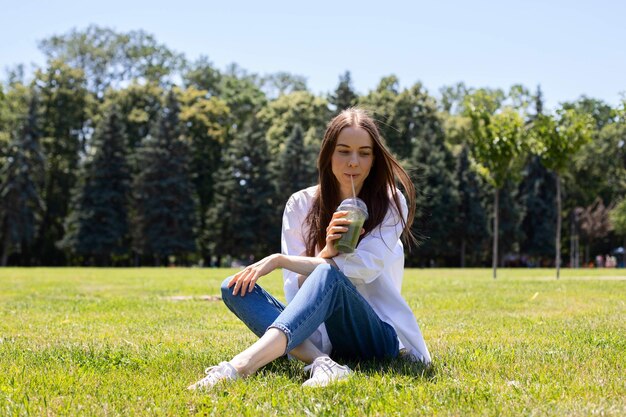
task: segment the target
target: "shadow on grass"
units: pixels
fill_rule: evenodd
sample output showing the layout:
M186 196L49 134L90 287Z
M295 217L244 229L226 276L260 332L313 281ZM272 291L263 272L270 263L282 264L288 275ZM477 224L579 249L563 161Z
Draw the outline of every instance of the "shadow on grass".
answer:
M354 371L368 376L381 375L393 377L394 376L400 376L432 382L436 377L436 367L432 365L426 365L421 362L415 362L401 358L392 358L394 359L374 360L357 362L351 361L346 362Z
M415 362L401 358L377 360L360 361L336 359L339 363L348 365L354 372L369 376L379 376L383 375L389 377L400 376L432 382L436 379L437 369L434 365L426 365L421 362ZM290 360L285 357L281 357L262 368L262 373L267 376L273 374L291 379L300 380L303 376L308 377L308 373L303 370L304 364L296 360Z

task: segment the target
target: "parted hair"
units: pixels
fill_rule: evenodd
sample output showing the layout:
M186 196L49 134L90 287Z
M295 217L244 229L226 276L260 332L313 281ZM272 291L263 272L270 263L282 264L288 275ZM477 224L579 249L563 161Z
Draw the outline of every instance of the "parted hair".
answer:
M373 142L373 165L358 195L367 205L369 216L363 226L365 231L361 238L365 236L381 224L392 204L403 226L402 239L409 246L416 242L411 230L415 212L415 200L416 190L407 172L385 146L384 141L373 118L363 109L352 107L343 111L329 122L325 132L317 162L319 187L310 210L305 221L309 228L309 235L306 239L306 256L315 256L316 252L326 245L326 230L334 212L341 202L339 183L332 171L331 160L340 132L347 127L358 127L366 130ZM398 194L397 185L401 185L406 197L408 210L406 222L402 215L401 203Z

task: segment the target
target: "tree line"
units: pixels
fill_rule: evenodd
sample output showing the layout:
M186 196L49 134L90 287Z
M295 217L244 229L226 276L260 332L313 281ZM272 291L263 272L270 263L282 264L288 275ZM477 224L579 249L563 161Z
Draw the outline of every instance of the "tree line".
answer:
M0 252L2 265L225 265L235 261L246 263L280 249L280 224L284 204L291 193L317 182L316 157L327 122L342 109L356 105L367 108L378 122L387 145L411 173L419 193L414 230L421 243L406 256L409 266L494 266L502 265L521 266L580 266L620 245L626 235L626 100L616 107L587 96L546 111L541 90L514 84L510 89L474 88L461 83L443 87L433 96L419 82L402 89L397 76L386 76L365 95L354 91L350 71L340 75L335 91L321 96L308 91L305 78L284 72L259 77L233 64L220 71L205 56L191 62L143 31L121 33L95 26L42 40L39 45L47 63L27 78L21 65L11 70L0 86Z

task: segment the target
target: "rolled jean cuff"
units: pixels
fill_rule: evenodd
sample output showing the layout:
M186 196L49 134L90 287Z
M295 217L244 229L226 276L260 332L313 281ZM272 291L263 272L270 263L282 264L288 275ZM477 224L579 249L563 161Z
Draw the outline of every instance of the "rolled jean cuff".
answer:
M277 322L273 323L269 326L268 327L266 331L272 328L276 328L284 333L287 339L287 342L284 354L288 353L293 347L290 346L292 339L292 334L290 329L285 325L281 323L275 323Z

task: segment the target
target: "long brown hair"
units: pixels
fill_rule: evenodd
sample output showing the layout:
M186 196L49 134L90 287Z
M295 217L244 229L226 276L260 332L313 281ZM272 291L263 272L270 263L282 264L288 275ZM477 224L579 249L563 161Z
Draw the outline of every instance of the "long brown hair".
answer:
M339 184L332 171L331 161L339 134L345 127L358 127L367 131L373 142L373 165L358 195L367 205L369 216L364 225L364 237L382 223L390 207L391 200L403 226L402 239L409 245L415 243L415 238L411 232L411 228L415 213L415 200L416 190L408 174L386 147L374 120L362 109L353 107L343 111L329 122L322 142L317 164L319 176L319 186L311 208L306 218L306 223L309 227L309 235L306 239L306 256L315 256L317 247L321 250L326 244L326 230L334 212L341 202ZM396 186L396 181L401 185L406 195L408 210L406 222L402 215L401 205ZM390 245L395 242L385 242Z

